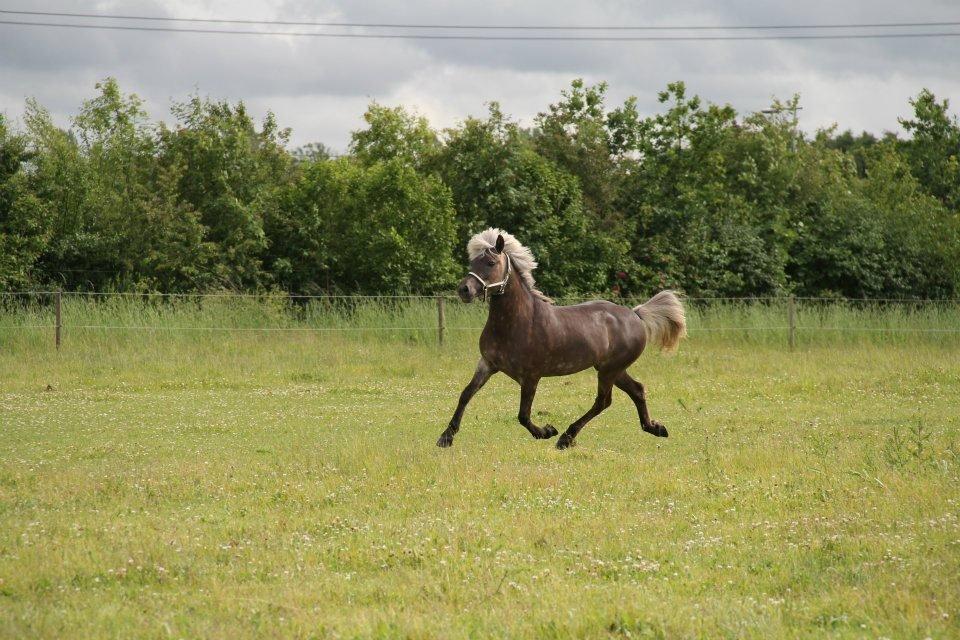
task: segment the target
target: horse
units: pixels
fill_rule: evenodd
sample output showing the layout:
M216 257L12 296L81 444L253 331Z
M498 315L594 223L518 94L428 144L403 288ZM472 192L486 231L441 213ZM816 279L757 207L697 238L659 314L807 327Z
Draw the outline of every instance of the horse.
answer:
M467 404L495 373L502 372L520 384L519 421L535 439L549 439L559 434L552 425L537 426L531 418L533 400L541 377L570 375L592 367L597 370L597 394L590 409L570 425L555 443L558 450L574 446L578 434L588 422L611 405L613 385L625 392L635 403L643 431L659 437L668 437L667 429L649 416L643 385L628 374L627 369L640 355L648 343L657 344L665 351L675 350L686 331L684 308L674 291L661 291L643 304L630 308L607 301L595 301L560 307L537 289L533 274L537 264L531 251L510 234L497 228L489 228L472 237L468 243L469 271L457 287L459 298L466 304L478 298L489 301L488 317L479 341L481 356L472 379L463 390L453 416L437 442L438 447L450 447L459 429Z

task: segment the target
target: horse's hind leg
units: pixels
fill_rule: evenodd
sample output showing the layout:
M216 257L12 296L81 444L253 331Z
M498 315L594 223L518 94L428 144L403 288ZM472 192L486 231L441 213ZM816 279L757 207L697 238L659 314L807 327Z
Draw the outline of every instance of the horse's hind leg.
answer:
M497 370L481 357L472 379L461 393L456 410L448 426L442 433L437 442L438 447L448 447L452 446L454 435L458 432L463 414L467 405L473 396L489 379Z
M659 437L668 437L667 429L659 422L651 420L649 415L646 401L644 388L642 384L634 379L624 370L616 379L615 383L617 387L627 393L635 403L641 423L642 429L647 432Z
M541 427L534 424L531 418L532 405L539 381L539 379L533 379L529 380L524 380L521 384L521 399L518 417L519 422L526 428L535 439L550 439L558 434L557 430L551 425L545 425Z
M565 449L573 445L576 437L582 428L597 415L610 406L612 399L612 388L614 380L619 372L605 372L601 371L598 375L598 391L593 405L587 412L568 427L558 440L556 445L558 449Z

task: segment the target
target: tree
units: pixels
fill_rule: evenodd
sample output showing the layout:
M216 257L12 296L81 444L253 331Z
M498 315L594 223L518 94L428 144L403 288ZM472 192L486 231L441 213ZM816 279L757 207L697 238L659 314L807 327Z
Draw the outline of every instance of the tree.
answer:
M862 178L866 176L866 154L868 150L879 142L878 138L869 132L864 131L855 136L849 128L840 134L836 134L837 127L834 125L829 128L818 130L815 139L815 143L830 149L836 149L852 157L856 164L858 175Z
M205 230L191 206L179 199L177 188L184 167L178 163L158 163L161 152L156 127L150 124L136 94L123 95L115 80L109 78L97 84L98 95L84 103L69 132L54 126L48 113L33 101L28 103L26 120L33 151L28 181L30 189L46 213L47 241L36 262L43 279L69 288L190 290L211 285L213 248L204 241Z
M160 163L169 171L182 166L177 185L178 200L197 212L200 222L205 228L205 239L216 247L216 261L212 266L211 281L235 289L270 285L270 275L263 270L261 261L268 242L263 227L264 211L276 194L292 177L292 159L284 148L290 132L279 128L273 115L269 112L258 130L244 105L210 101L195 96L186 102L174 104L172 110L178 121L176 128L160 127Z
M561 92L561 100L550 105L546 111L538 114L533 138L537 152L578 178L586 207L600 223L613 233L629 233L623 226L620 204L620 197L624 171L632 165L629 155L637 149L641 125L635 96L630 98L620 107L608 112L605 105L607 84L602 82L588 87L582 79L575 79L569 89Z
M439 138L424 117L411 114L402 107L389 108L372 102L363 116L368 128L352 132L351 153L362 162L369 164L379 161L399 159L416 167L428 165L440 148Z
M898 154L894 144L888 142L875 146L867 157L867 180L861 182L862 192L875 209L872 215L882 230L886 251L883 270L884 280L882 290L875 295L911 298L938 298L955 296L960 282L960 217L946 209L940 201L926 192L920 183L912 174L908 160Z
M901 147L908 161L913 174L928 193L936 197L952 211L960 211L960 128L958 117L949 115L949 100L938 101L931 91L923 89L918 96L909 101L914 110L914 119L899 119L900 124L912 135L912 139L902 142Z
M282 289L298 293L314 295L330 289L332 284L339 285L337 281L332 282L330 243L334 232L333 223L338 213L335 209L345 200L345 181L339 178L340 172L336 163L321 159L301 161L297 178L277 194L265 209L264 228L268 243L263 264Z
M368 165L349 159L308 164L298 180L279 200L275 211L267 219L271 242L270 261L282 285L293 290L312 292L330 288L359 293L383 293L430 292L453 286L456 270L451 253L455 236L455 216L449 191L436 177L422 175L401 159L374 162Z
M86 260L76 263L78 274L95 287L114 286L137 287L149 276L144 271L143 256L151 249L134 240L149 232L144 218L148 203L153 200L155 189L152 178L157 150L154 128L149 122L141 100L136 94L124 95L113 77L96 84L99 95L84 102L78 115L73 119L72 136L77 142L77 161L83 173L85 186L82 205L85 220L83 232L96 240L96 246L87 246Z
M332 150L324 144L320 142L311 142L294 149L291 154L294 160L299 163L311 161L326 160L334 157Z
M436 165L444 181L451 189L460 224L458 249L462 249L470 235L491 225L508 229L531 247L542 267L537 275L544 291L555 293L596 292L606 290L614 272L630 267L626 252L628 239L625 235L617 236L603 229L584 207L578 180L538 154L516 124L506 118L497 104L492 103L486 119L469 118L458 128L447 131L447 143Z
M637 146L639 158L625 182L622 208L638 228L631 253L639 268L627 284L640 291L658 287L676 287L693 295L710 296L772 295L784 290L786 283L784 267L790 234L787 224L798 138L794 123L778 115L756 114L740 121L730 106L703 105L697 96L688 97L684 83L671 83L658 97L667 109L640 122Z
M91 205L91 171L74 135L54 125L49 113L34 100L28 100L24 118L30 147L32 169L27 175L27 187L40 203L46 215L47 241L43 251L36 259L37 270L45 281L59 284L67 288L88 287L93 288L101 286L117 269L114 260L115 243L110 243L99 231L99 211Z
M39 275L35 271L35 263L46 247L49 237L49 223L47 213L39 200L31 193L27 179L23 172L23 165L30 160L26 137L12 133L6 120L0 113L0 289L14 289L27 288L35 284Z
M787 270L798 294L812 296L933 298L953 296L957 289L960 255L960 226L935 198L924 192L899 154L893 141L873 145L866 154L866 175L861 179L853 163L839 151L812 147L800 179L804 200L793 221L797 229Z

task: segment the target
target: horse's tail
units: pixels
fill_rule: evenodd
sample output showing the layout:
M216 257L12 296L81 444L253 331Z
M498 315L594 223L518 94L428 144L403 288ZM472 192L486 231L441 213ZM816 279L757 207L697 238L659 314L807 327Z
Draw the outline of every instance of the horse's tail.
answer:
M669 352L676 349L681 338L686 337L686 325L684 309L680 300L674 292L667 290L658 293L645 303L632 308L644 324L647 334L648 343L655 343L660 345L662 349Z

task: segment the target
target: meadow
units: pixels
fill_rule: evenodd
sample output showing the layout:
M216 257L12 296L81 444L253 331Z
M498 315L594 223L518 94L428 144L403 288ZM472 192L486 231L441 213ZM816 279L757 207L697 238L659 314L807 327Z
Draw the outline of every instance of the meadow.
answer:
M314 302L293 308L281 298L146 300L135 297L65 297L63 347L54 349L50 306L6 299L0 311L0 637L153 638L677 638L960 638L960 308L949 306L800 304L796 349L788 349L782 303L692 305L689 337L672 357L649 351L630 370L646 387L652 415L671 430L668 440L643 434L632 402L616 390L612 407L589 424L568 452L534 439L517 423L518 387L496 375L471 404L452 450L434 446L475 366L483 306L447 304L447 340L437 345L435 303L413 300ZM592 403L596 378L589 372L542 381L534 407L535 420L565 427Z

